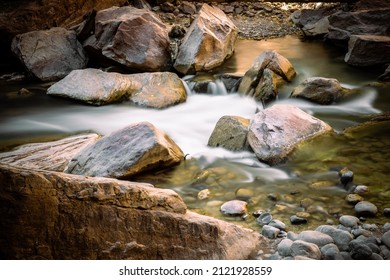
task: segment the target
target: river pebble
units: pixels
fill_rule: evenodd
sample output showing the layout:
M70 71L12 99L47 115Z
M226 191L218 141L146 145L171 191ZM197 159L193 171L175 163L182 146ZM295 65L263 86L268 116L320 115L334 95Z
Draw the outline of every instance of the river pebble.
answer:
M353 191L356 194L362 194L367 193L369 188L367 186L363 185L357 185Z
M226 202L220 207L220 211L225 215L234 216L241 216L247 213L247 204L245 201L237 200L232 200L227 202Z
M375 216L378 211L377 207L372 203L367 201L360 201L362 202L358 202L355 206L355 211L358 216L368 217Z
M345 170L341 170L339 174L340 176L340 183L344 186L346 186L352 183L353 182L354 174L352 171L348 170L344 171Z
M332 237L335 243L341 251L349 250L348 249L348 245L351 240L353 240L353 235L349 232L338 229L332 226L326 225L321 225L315 230L324 233Z
M385 244L390 250L390 231L387 231L386 234L385 232L381 238L382 243Z
M390 217L390 208L384 208L384 212L383 210L385 216L388 217Z
M383 229L385 232L390 230L390 223L385 223L383 227Z
M281 222L280 220L274 219L270 221L268 225L269 225L284 231L286 228L286 227L285 223Z
M298 236L298 240L302 240L308 242L313 243L320 247L321 247L327 244L335 242L331 239L333 238L328 235L318 231L308 230L306 231L302 231Z
M349 215L344 215L339 218L339 222L346 227L348 227L352 228L357 226L359 222L359 219L357 217Z
M374 231L378 230L378 226L375 224L364 224L363 223L362 228L369 231Z
M290 231L288 232L287 233L287 238L293 241L297 240L298 238L298 234L294 232Z
M290 221L291 223L296 225L300 224L304 224L307 223L307 219L302 217L298 217L297 215L294 215L290 217Z
M327 260L339 260L343 259L340 253L340 251L338 247L334 243L330 243L324 246L320 249L324 259Z
M358 194L348 194L345 199L346 199L347 202L354 205L358 203L359 202L364 200L364 198Z
M353 229L351 232L354 236L356 238L361 235L365 236L367 237L372 236L372 232L361 228L355 228L357 229Z
M261 214L260 215L257 219L257 223L261 225L268 225L270 223L272 219L272 215L268 212L265 212Z
M373 252L372 251L369 246L366 245L362 243L353 241L349 243L349 248L351 257L356 260L365 260L370 259L371 256Z
M264 225L262 229L262 235L270 239L276 239L280 231L281 230L272 226L266 225Z
M292 243L291 248L291 252L292 256L301 256L310 258L315 259L321 259L321 252L319 248L316 244L307 242L302 240L297 240Z

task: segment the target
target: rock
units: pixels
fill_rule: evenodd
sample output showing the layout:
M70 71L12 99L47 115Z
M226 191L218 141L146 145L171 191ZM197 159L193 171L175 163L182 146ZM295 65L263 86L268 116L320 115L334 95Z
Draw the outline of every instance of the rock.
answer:
M0 162L3 164L8 164L14 166L30 169L36 169L62 172L66 167L73 156L74 156L86 147L96 142L99 137L97 134L87 134L85 135L78 135L69 137L55 141L40 143L35 143L22 145L9 152L0 153Z
M341 251L344 251L348 249L348 245L351 240L353 240L353 238L352 234L348 232L343 230L337 229L335 227L327 225L323 225L318 227L317 227L316 231L318 231L328 235L333 238L334 243L336 244Z
M390 230L390 223L388 222L386 222L383 226L384 233L385 232ZM386 208L384 210L388 209L390 208Z
M151 5L149 4L147 0L132 0L130 1L129 1L132 6L137 8L140 9L151 9Z
M294 232L290 231L287 233L287 238L293 241L297 240L298 238L298 234Z
M348 215L344 215L339 218L339 222L346 227L348 227L352 228L357 226L359 222L359 219L357 217Z
M389 217L390 215L390 208L384 208L383 212L386 217Z
M302 30L303 34L307 37L322 37L328 33L329 23L328 17L330 13L326 8L322 8L318 9L304 9L295 11L290 17L293 22Z
M366 223L362 225L362 228L369 231L377 231L379 229L377 225L375 224L368 224Z
M198 191L197 198L200 200L202 200L210 198L211 193L209 189L205 189L203 190L199 192Z
M266 103L273 100L277 98L278 93L278 89L283 82L284 80L278 75L268 68L264 69L264 70L260 80L253 93L253 97L257 100L263 103ZM252 96L251 92L248 94Z
M381 242L384 244L390 249L390 231L388 231L384 233L381 238Z
M247 137L249 124L250 120L237 116L224 116L219 119L210 137L208 142L208 146L215 147L222 147L226 149L234 151L247 150L249 149L249 145L247 141Z
M382 65L390 62L390 36L368 35L352 35L349 40L348 47L348 53L346 54L344 59L346 63L355 66L365 67L370 66Z
M313 259L317 259L317 260L321 259L321 252L318 246L315 244L303 241L304 240L295 240L291 245L291 255L295 257L296 256L300 256L307 257Z
M189 74L201 71L206 71L221 65L223 62L233 54L235 42L238 34L237 28L234 24L221 10L216 7L212 7L204 3L196 18L192 23L185 36L180 47L176 60L174 64L174 68L181 73L185 74Z
M330 243L320 248L323 258L323 259L328 260L341 260L343 259L337 246L338 245L332 244L334 243Z
M298 217L297 215L292 215L290 218L291 225L292 224L296 225L301 224L305 224L307 223L307 219L302 217Z
M356 260L365 260L370 259L371 256L373 252L372 251L367 245L357 242L353 242L353 241L349 243L349 248L351 257Z
M186 210L186 206L181 198L172 190L155 188L151 185L105 178L94 178L47 171L37 171L0 165L0 185L9 187L0 189L0 227L0 254L7 259L161 259L243 259L254 258L260 247L266 246L264 238L254 231Z
M340 184L346 188L350 188L349 187L353 183L354 173L346 168L343 168L339 173L340 180Z
M236 199L246 201L250 200L253 197L254 193L252 190L244 188L240 188L235 191L235 193Z
M176 6L172 3L168 2L164 2L160 4L161 10L165 12L169 13L173 12L176 8Z
M368 192L369 188L367 186L363 185L360 185L356 186L354 190L352 191L356 194L363 194Z
M220 207L220 211L225 215L232 216L241 216L247 213L247 204L245 201L237 200L232 200L227 202L226 202Z
M266 225L265 224L262 228L262 235L270 239L276 239L280 231L281 230L272 226Z
M197 13L197 10L194 4L187 1L183 1L180 6L179 8L184 14L188 14L193 15Z
M348 194L346 197L346 201L349 203L354 205L358 203L359 202L364 200L364 198L357 194Z
M278 244L277 249L277 250L280 256L285 257L290 256L291 254L291 246L293 242L292 240L288 239L284 239Z
M384 73L380 76L378 78L379 81L386 82L390 82L390 64L386 69Z
M355 206L355 211L358 217L359 216L365 216L363 217L371 216L375 216L378 211L377 207L373 204L369 202L365 201L359 201Z
M54 28L44 31L33 31L18 35L13 39L11 47L12 51L32 74L39 79L43 81L53 81L64 77L73 70L85 68L87 63L88 59L81 45L77 40L75 31L69 31L63 28Z
M89 46L97 53L134 71L142 72L145 71L163 71L168 70L171 63L171 58L169 50L170 43L167 29L158 16L151 11L146 9L139 9L129 6L122 7L113 7L98 12L96 16L95 27L95 35L96 42Z
M310 101L324 105L329 105L339 100L342 94L343 90L338 80L329 78L317 77L308 78L295 88L290 97L294 97L306 99Z
M273 72L281 77L287 81L291 81L296 74L295 70L289 60L281 55L274 51L265 51L258 56L253 63L250 69L246 71L246 72L238 88L238 92L247 95L251 95L251 91L254 91L258 86L264 71L266 69L272 70Z
M328 235L324 233L322 233L318 231L306 230L307 231L302 231L298 236L298 240L302 240L308 242L316 244L319 247L321 247L327 244L332 243L333 243L333 238Z
M69 164L66 170L69 173L87 176L121 178L126 178L142 172L157 169L163 169L179 163L183 158L183 153L170 137L147 122L132 124L109 135L102 138L94 144L87 147L74 157Z
M258 224L263 225L268 225L272 220L272 216L269 212L265 212L261 214L260 215L257 219L258 220L256 220Z
M328 132L332 130L330 126L319 119L315 118L295 106L283 105L275 105L257 113L252 119L250 123L248 135L248 142L258 158L260 160L272 165L279 163L285 160L289 154L298 144L314 137Z
M271 226L272 226L279 229L284 231L285 229L286 231L286 227L285 223L282 222L282 221L275 219L274 219L270 221L268 225Z
M353 229L351 232L355 237L356 238L362 235L368 237L373 235L372 232L369 231L361 228L359 227L360 228Z

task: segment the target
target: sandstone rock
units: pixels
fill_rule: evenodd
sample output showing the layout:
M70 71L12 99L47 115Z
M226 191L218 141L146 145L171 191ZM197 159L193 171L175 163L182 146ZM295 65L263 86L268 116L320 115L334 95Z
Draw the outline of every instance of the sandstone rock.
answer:
M115 7L97 12L95 23L95 35L96 41L89 45L94 48L96 52L100 52L105 57L135 71L141 72L144 71L163 71L169 69L170 65L169 38L167 28L157 16L152 11L145 9L139 9L128 6L119 8Z
M345 56L345 62L351 65L356 66L369 66L382 65L390 62L390 36L368 35L351 35L348 45L348 52Z
M222 147L226 149L234 151L243 150L247 150L249 147L247 140L248 129L249 125L249 120L238 116L223 116L217 123L208 141L208 145L212 147Z
M0 159L1 163L31 169L38 169L62 172L66 167L71 159L75 155L87 146L96 142L99 137L97 134L88 134L84 135L78 135L65 138L60 140L43 143L35 143L22 145L13 150L8 152L0 153Z
M85 68L88 60L81 44L77 40L75 31L69 31L63 28L53 28L46 31L33 31L19 35L18 35L13 39L11 47L12 51L32 74L43 81L51 81L63 78L64 77L73 70L78 69Z
M147 184L104 178L93 178L46 171L42 172L0 165L0 185L8 188L0 188L0 227L0 255L6 259L180 259L252 259L261 246L265 246L265 240L256 232L212 218L186 211L186 205L176 193L170 190L155 188Z
M129 177L142 172L159 168L163 169L179 163L183 158L183 153L179 147L175 144L171 138L148 122L142 122L130 125L109 135L102 138L94 144L89 146L83 150L72 159L67 168L66 172L79 175L105 177L122 178Z
M248 135L248 141L256 155L260 160L273 165L282 162L295 147L300 143L318 135L331 131L331 127L319 119L315 118L296 107L289 105L274 105L256 114L253 118L250 123Z
M304 81L295 88L290 97L297 97L305 99L324 105L329 105L339 100L340 97L342 96L343 90L338 80L330 78L316 77L310 77Z
M267 68L264 70L260 80L253 93L253 96L255 99L264 103L274 100L277 97L278 93L278 89L283 82L283 80L280 76L276 74L271 70Z
M198 14L196 18L192 23L180 47L174 66L176 70L184 74L194 73L200 71L206 71L214 68L220 65L233 54L234 46L238 33L237 27L234 24L220 9L204 4Z
M256 89L258 86L264 71L267 68L271 70L278 75L287 81L291 81L296 74L296 73L291 63L284 57L274 51L265 51L256 58L251 67L245 74L239 86L238 92L251 95L251 91Z

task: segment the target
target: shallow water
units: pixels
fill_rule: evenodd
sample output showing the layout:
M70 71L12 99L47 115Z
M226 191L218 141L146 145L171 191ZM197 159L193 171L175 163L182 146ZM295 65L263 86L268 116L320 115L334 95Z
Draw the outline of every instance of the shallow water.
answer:
M244 221L240 218L223 217L218 209L223 202L239 197L248 201L249 211L264 210L286 223L290 229L298 230L337 220L339 214L353 214L353 206L344 201L348 192L339 186L337 172L329 170L335 167L346 166L355 173L355 183L368 185L371 192L363 197L379 206L380 210L390 206L389 161L389 124L363 132L359 131L345 137L337 134L317 138L296 150L286 164L271 167L259 162L251 152L234 153L218 148L207 148L208 139L218 119L225 115L235 115L250 118L263 106L250 98L221 91L217 94L190 94L186 103L163 110L138 108L128 103L96 107L82 104L69 100L47 96L45 92L49 84L24 84L0 87L0 151L21 143L48 140L86 131L95 131L104 135L134 122L149 121L171 136L188 156L182 164L172 169L144 175L133 179L150 182L161 188L170 188L178 192L192 210L254 228L261 229L250 214ZM277 103L293 104L329 123L337 132L366 120L368 115L390 110L390 87L367 86L382 72L351 68L343 62L343 54L319 41L302 41L294 36L264 41L239 40L234 56L215 72L243 75L257 55L272 48L289 59L298 73L294 81L281 89ZM318 76L336 78L346 87L359 89L357 96L334 105L323 106L297 99L287 99L294 87L306 78L312 76ZM304 211L309 215L309 224L301 226L292 226L289 222L289 216ZM210 196L203 200L198 199L198 192L209 188ZM21 87L29 89L33 94L24 96L16 94ZM385 223L381 213L377 219L369 219L369 222Z

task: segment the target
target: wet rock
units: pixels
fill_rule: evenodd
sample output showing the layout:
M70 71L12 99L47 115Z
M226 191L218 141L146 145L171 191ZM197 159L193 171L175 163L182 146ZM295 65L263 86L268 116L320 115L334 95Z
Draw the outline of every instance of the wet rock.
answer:
M290 217L290 220L291 224L295 224L296 225L301 224L305 224L307 223L307 219L302 217L298 217L297 215L294 215Z
M210 137L208 142L208 146L215 147L222 147L226 149L234 151L247 150L249 149L249 145L247 141L247 137L249 124L250 120L237 116L224 116L219 119Z
M343 90L338 80L330 78L316 77L310 77L304 81L292 92L291 97L303 98L323 105L329 105L339 100L342 94Z
M121 178L129 177L142 172L151 170L168 168L181 162L183 158L183 153L170 137L158 129L148 122L142 122L133 124L114 132L102 138L94 144L87 147L72 159L65 172L87 176Z
M340 253L339 249L336 244L331 243L324 246L320 249L324 260L342 260L343 258L341 254Z
M270 239L276 239L279 233L280 233L280 229L274 227L269 225L264 225L262 228L262 235Z
M44 31L33 31L18 35L13 39L11 47L12 51L24 65L31 74L43 81L53 81L63 78L73 70L85 68L87 63L88 59L81 45L77 40L75 31L69 31L63 28L54 28Z
M246 214L247 212L247 204L245 201L237 200L233 200L226 202L220 207L220 211L225 215L232 216L241 216Z
M353 193L358 194L363 194L368 192L369 188L367 186L363 185L358 185L358 187L357 185L353 191Z
M378 211L377 207L373 204L369 202L365 201L359 201L355 206L355 211L358 217L359 216L368 217L375 216Z
M235 193L237 199L240 200L247 201L251 199L253 197L254 193L252 190L244 188L239 188Z
M387 217L389 217L390 215L390 208L385 208L383 212L383 214Z
M253 63L251 67L245 74L239 86L238 91L239 92L246 95L251 95L251 91L253 91L257 88L262 77L265 69L269 69L274 73L287 81L291 81L295 77L296 73L290 61L281 55L274 51L265 51L258 56Z
M365 67L369 66L382 65L390 62L390 36L368 35L352 35L349 40L348 47L348 52L345 56L345 62L351 65L356 66Z
M269 212L265 212L261 214L260 215L257 219L257 223L261 225L268 225L272 220L272 216Z
M302 240L308 242L316 244L319 247L321 247L327 244L332 243L333 243L333 238L328 235L324 233L322 233L318 231L306 230L307 231L302 231L298 236L298 240Z
M358 203L359 202L364 200L364 198L357 194L348 194L346 197L346 201L349 203L354 205Z
M286 227L285 223L284 223L281 221L276 219L272 219L269 223L269 224L267 225L272 226L279 229L284 231L285 229L286 231Z
M62 172L66 167L71 159L78 153L86 147L96 142L99 137L97 134L87 134L85 135L78 135L69 137L55 141L39 143L34 143L22 145L11 151L3 153L0 153L0 162L4 164L8 164L29 169L45 170Z
M209 189L205 189L203 190L199 192L198 191L197 198L200 200L202 200L210 198L211 193Z
M348 215L344 215L339 218L339 222L346 227L348 227L352 228L357 226L359 222L359 219L357 217Z
M282 78L271 70L267 68L264 70L260 80L254 91L249 92L249 95L254 97L256 101L257 100L263 103L266 103L273 100L277 98L278 93L278 89L284 82L283 78Z
M331 127L319 119L315 118L296 107L289 105L274 105L256 114L252 119L250 123L248 135L248 142L258 158L260 160L272 165L279 163L285 160L290 152L299 144L314 137L332 131Z
M326 8L324 9L303 9L295 11L291 16L291 20L302 30L303 34L307 37L322 37L328 33L329 23L328 17L330 13Z
M352 234L346 231L338 229L332 226L326 225L322 225L318 227L317 227L316 231L318 231L328 235L333 238L334 243L336 244L341 251L344 251L348 249L348 245L351 240L353 240L353 238Z
M384 82L390 82L390 64L386 69L384 73L378 77L378 80Z
M277 250L280 256L285 257L290 256L291 254L291 246L293 242L292 240L288 239L284 239L278 244L277 249Z
M295 240L291 245L291 255L295 257L296 256L300 256L307 257L313 259L317 259L317 260L321 259L321 252L319 248L316 244L311 243L301 240Z
M234 50L234 46L238 32L237 28L234 24L221 10L216 7L212 7L204 3L196 18L192 23L185 37L184 37L174 64L174 68L181 73L186 74L209 70L221 65L224 61L232 55Z
M384 244L390 249L390 231L388 231L384 233L381 238L381 242Z

